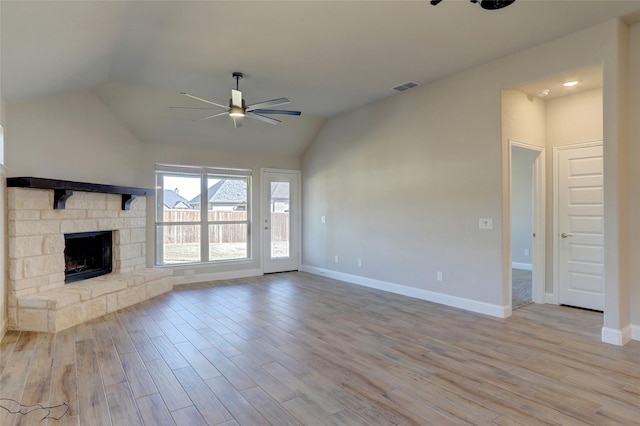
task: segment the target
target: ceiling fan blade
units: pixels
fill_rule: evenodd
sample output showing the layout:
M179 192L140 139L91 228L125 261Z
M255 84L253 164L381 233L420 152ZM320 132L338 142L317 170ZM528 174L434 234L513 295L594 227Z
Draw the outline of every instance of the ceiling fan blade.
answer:
M242 117L233 117L234 122L234 126L235 128L239 128L243 126L242 119Z
M277 106L286 104L291 102L288 99L283 97L284 98L280 98L248 105L246 108L247 111L251 111L262 108L269 107Z
M247 112L245 116L253 118L272 124L277 124L281 122L280 120L275 119L262 115L258 114L254 112Z
M300 116L302 112L298 111L282 110L260 109L255 109L257 110L252 110L251 112L259 114L266 114L285 115Z
M198 97L184 92L181 92L180 94L197 100L214 105L228 110L228 106L223 105L204 99Z
M174 109L178 109L197 110L205 110L218 111L222 111L218 108L214 108L198 107L189 107L175 106L171 106L168 108Z
M242 92L238 90L234 89L232 89L232 104L233 106L242 107Z
M195 121L200 121L216 117L223 115L228 114L228 111L223 111L225 112L222 112L212 115L196 119Z

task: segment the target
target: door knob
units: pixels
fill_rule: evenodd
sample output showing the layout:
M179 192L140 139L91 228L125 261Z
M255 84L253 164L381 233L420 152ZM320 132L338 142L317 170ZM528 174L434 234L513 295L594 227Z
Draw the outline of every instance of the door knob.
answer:
M566 238L571 237L574 235L567 233L562 233L561 236L562 238Z

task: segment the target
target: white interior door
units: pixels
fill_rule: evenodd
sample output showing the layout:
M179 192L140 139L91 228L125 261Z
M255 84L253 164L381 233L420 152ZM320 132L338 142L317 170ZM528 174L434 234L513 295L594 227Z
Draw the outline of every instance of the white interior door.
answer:
M558 175L558 279L559 303L574 306L602 311L604 307L604 255L603 186L603 165L602 145L577 147L558 150Z
M299 244L300 222L299 193L300 171L263 170L262 211L263 255L263 272L268 273L299 270Z

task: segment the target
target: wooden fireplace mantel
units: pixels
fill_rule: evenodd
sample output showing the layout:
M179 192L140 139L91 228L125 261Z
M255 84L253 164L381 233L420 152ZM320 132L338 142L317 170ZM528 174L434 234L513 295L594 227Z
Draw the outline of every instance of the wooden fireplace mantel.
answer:
M154 192L149 189L130 187L98 184L33 177L7 177L7 187L29 188L40 189L49 189L54 191L54 209L64 209L66 201L69 197L73 195L73 191L92 192L96 193L117 194L122 195L122 210L129 210L131 202L138 196L145 196L150 195Z

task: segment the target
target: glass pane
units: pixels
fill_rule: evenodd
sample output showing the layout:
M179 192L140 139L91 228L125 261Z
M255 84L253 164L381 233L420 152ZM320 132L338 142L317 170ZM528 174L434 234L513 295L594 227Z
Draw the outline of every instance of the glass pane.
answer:
M174 175L162 175L162 201L163 205L162 212L162 217L157 220L164 222L196 222L200 221L200 183L201 181L199 176Z
M289 205L290 197L290 187L289 182L271 182L271 258L278 258L289 257L290 223Z
M200 247L200 225L188 225L157 226L157 242L158 264L171 264L197 262L201 262Z
M241 259L248 258L248 224L218 224L209 226L209 261L232 259Z
M208 192L208 217L209 221L247 221L247 178L219 177L209 177L207 182Z

